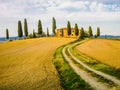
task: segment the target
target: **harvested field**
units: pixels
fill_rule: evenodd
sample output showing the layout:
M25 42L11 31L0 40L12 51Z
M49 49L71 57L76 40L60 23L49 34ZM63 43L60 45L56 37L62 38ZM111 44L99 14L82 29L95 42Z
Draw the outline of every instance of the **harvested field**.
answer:
M52 62L53 55L55 50L59 47L64 44L66 44L74 40L76 40L72 38L41 38L37 39L19 40L18 41L8 42L1 44L0 45L0 89L9 90L19 90L17 89L24 90L61 90L60 82L58 77L57 72Z
M89 40L89 41L82 44L76 47L76 51L79 53L83 53L87 55L88 56L93 57L95 59L100 61L101 62L109 65L116 68L120 68L120 41L116 40L99 39L91 39L93 40Z

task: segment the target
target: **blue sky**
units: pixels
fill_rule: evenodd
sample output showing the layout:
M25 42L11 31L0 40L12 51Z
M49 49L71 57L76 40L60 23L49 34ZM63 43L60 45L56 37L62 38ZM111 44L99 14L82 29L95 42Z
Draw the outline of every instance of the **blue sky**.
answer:
M29 32L30 34L34 28L37 33L37 24L39 19L42 21L43 29L44 32L46 32L46 28L48 27L51 33L52 16L56 18L57 25L57 28L66 27L66 26L68 19L71 23L71 26L74 27L74 24L77 23L79 27L79 28L84 27L85 30L88 30L88 26L92 26L94 34L96 32L96 28L99 27L101 28L101 34L118 35L120 35L120 0L0 0L0 37L1 37L5 36L6 28L10 29L9 30L10 36L17 36L17 27L18 20L21 20L22 24L22 28L23 28L24 18L26 18L27 19Z

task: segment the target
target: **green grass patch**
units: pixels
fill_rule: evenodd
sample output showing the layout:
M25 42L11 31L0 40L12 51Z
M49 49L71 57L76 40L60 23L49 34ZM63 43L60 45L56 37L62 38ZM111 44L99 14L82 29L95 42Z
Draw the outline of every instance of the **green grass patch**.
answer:
M62 51L63 47L61 47L57 49L54 55L54 57L53 61L56 68L59 74L60 79L62 87L66 90L94 90L82 79L81 79L79 75L77 75L68 63L64 58L62 54Z

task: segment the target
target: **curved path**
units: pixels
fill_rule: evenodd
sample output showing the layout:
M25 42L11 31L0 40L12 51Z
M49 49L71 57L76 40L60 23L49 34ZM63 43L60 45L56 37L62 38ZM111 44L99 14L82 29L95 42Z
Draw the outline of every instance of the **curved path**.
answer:
M120 86L120 80L119 80L113 76L107 74L93 69L88 66L78 59L70 52L70 48L71 48L81 43L82 42L79 42L74 44L66 50L68 50L68 52L73 59L81 65L88 70L93 72L96 73L96 74L101 76L113 82L117 85Z
M85 80L85 82L86 82L90 85L96 90L108 90L109 89L106 85L102 83L97 81L97 79L91 76L86 72L75 65L69 57L67 56L65 51L67 47L64 47L62 51L62 53L64 57L66 60L74 70L79 76Z

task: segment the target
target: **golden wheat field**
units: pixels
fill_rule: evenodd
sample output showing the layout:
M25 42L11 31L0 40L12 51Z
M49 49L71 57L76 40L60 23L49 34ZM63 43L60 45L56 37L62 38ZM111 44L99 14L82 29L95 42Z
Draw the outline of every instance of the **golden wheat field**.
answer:
M74 40L76 40L72 38L40 38L36 39L21 40L10 42L6 42L2 44L0 44L0 90L38 90L60 90L62 89L60 85L60 83L57 72L52 62L53 55L55 50L59 47L64 44L66 44Z
M76 51L79 53L83 53L98 60L103 63L107 64L113 67L120 68L120 41L116 40L99 39L94 39L90 40L76 47Z

